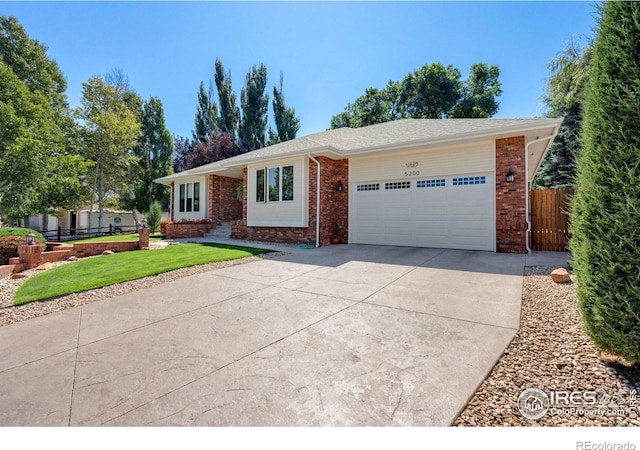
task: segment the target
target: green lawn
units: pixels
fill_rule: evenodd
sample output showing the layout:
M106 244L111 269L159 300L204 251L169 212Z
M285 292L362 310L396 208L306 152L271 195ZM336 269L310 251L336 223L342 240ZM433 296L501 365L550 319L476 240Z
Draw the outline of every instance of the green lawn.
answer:
M202 244L187 244L173 245L161 250L137 251L119 253L84 259L69 264L65 264L28 278L18 290L14 300L15 305L51 298L106 286L195 265L238 259L269 252L268 250L204 243Z
M109 235L91 238L85 239L81 239L69 241L64 241L64 243L71 244L77 243L92 242L114 242L137 241L139 240L138 234L115 234L113 235ZM164 239L164 235L158 234L150 235L150 241L158 241Z

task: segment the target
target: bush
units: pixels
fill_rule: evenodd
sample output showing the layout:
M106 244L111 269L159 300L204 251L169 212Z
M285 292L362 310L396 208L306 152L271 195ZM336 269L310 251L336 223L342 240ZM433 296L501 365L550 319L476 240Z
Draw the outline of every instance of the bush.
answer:
M160 203L155 200L150 206L149 212L145 215L147 224L151 231L151 233L155 233L160 227L163 212L162 207Z
M595 43L588 90L586 95L582 138L583 148L577 164L578 172L575 195L572 203L571 220L572 239L570 245L574 260L574 271L577 277L579 305L587 333L601 350L621 356L633 363L640 362L640 211L640 113L640 63L637 56L640 52L640 2L606 2L601 8L600 29Z
M33 233L36 239L42 243L46 242L45 238L38 232L34 230L27 228L21 228L9 227L7 228L0 228L0 237L7 236L27 236L29 232Z

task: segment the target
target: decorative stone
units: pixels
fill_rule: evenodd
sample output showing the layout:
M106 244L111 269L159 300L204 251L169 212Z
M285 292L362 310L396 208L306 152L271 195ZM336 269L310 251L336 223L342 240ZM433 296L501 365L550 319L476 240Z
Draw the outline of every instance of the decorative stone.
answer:
M21 273L15 273L11 275L11 279L23 279L28 277L28 275Z
M52 263L48 262L45 263L37 267L36 266L36 270L41 271L52 269L54 266Z
M102 252L102 255L109 255L114 254L114 252L110 250L106 250Z
M564 268L559 268L552 271L551 276L552 280L557 283L566 283L571 281L570 275L568 271Z
M67 261L77 261L78 258L75 256L69 256L71 257L67 258Z

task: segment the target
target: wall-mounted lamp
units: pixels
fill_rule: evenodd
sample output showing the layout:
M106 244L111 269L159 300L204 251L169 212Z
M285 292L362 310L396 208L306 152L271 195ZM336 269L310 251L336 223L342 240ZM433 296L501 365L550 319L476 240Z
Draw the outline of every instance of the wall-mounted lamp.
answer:
M33 233L31 232L29 232L26 236L26 241L27 245L34 245L34 239L35 237Z
M336 186L336 191L341 192L343 191L343 185L341 181L339 181Z
M513 183L515 180L515 176L514 172L510 169L507 174L506 177L506 182L511 183Z

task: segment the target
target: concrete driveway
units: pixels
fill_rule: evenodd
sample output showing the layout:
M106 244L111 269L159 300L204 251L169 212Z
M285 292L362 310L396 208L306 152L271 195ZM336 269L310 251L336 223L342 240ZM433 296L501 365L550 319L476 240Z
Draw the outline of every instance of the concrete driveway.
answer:
M440 426L450 424L508 345L518 327L525 256L451 250L345 245L296 252L285 256L212 271L129 294L0 328L0 425L114 425L293 426L369 425Z

